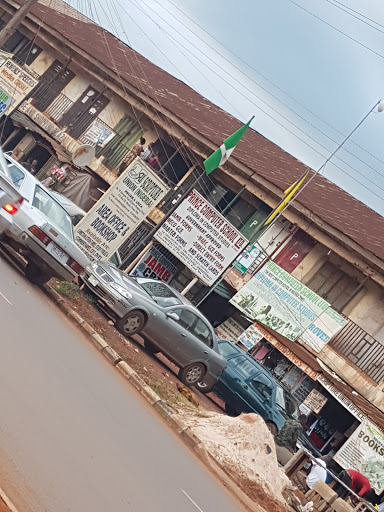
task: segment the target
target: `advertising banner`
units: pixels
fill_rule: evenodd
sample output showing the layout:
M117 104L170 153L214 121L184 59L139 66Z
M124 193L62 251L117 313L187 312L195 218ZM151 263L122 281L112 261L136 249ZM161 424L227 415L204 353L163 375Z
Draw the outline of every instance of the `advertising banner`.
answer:
M226 339L235 343L236 343L240 335L243 333L244 329L237 321L232 318L228 318L227 320L218 326L215 330L218 336L222 339Z
M378 492L384 491L384 435L375 426L365 419L335 455L334 459L343 469L354 469L365 475L368 479L372 487Z
M152 247L139 261L130 273L131 276L144 277L155 279L159 279L165 282L169 282L177 272L177 267L164 256L156 247Z
M300 341L312 348L316 352L320 352L325 345L349 322L349 321L330 307L320 315L300 336Z
M242 343L248 350L252 349L257 343L259 343L264 336L263 335L254 325L252 325L246 329L238 338L238 341Z
M100 146L104 144L104 143L115 135L114 131L103 123L97 120L93 122L93 123L81 137L81 142L85 144L96 145Z
M248 245L244 251L240 254L235 263L235 268L242 273L247 272L251 266L256 260L261 253L261 249L253 245Z
M145 218L150 210L157 205L169 189L152 170L143 162L138 157L122 174L92 208L75 228L75 241L91 261L99 260L104 261L108 260L132 232Z
M35 86L37 85L38 81L22 68L10 59L8 59L0 65L0 116L5 113L9 114L17 107Z
M331 305L273 262L268 260L264 267L229 301L249 317L269 327L292 341L296 340L302 332L306 329Z
M210 286L215 282L234 260L246 245L247 241L241 233L235 228L206 200L194 189L190 194L178 207L172 215L156 233L155 238L190 269L205 285Z

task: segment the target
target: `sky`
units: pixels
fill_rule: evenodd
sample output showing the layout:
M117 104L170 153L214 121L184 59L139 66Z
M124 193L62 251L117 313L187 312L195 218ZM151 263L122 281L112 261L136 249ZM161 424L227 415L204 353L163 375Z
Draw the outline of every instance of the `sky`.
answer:
M384 11L381 0L246 0L237 3L224 0L65 0L71 5L110 31L148 59L194 88L201 94L243 122L255 115L251 127L313 169L318 170L328 157L380 99L384 99ZM384 114L374 110L325 167L323 175L384 216Z

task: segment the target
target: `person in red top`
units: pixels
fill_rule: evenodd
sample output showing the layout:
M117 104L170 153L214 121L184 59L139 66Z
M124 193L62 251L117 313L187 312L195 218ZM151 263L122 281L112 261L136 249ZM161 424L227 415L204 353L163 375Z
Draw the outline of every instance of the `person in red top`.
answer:
M372 488L368 478L359 472L351 469L347 469L340 472L338 478L357 495L373 504L377 503L377 496L375 492ZM335 488L336 493L337 491L338 496L344 499L348 494L348 489L339 484Z

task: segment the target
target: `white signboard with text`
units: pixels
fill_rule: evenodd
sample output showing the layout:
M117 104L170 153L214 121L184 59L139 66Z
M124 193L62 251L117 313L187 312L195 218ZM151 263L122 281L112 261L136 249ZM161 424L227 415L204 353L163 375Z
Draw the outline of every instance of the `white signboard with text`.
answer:
M251 325L239 336L238 341L242 343L248 350L250 350L258 343L262 340L264 336L263 335L254 325Z
M335 336L349 321L330 307L320 315L300 336L300 341L312 348L316 352L320 352L333 336Z
M156 174L143 162L138 157L99 200L75 228L75 241L91 261L100 260L105 261L109 259L139 224L144 220L147 215L159 202L169 189Z
M205 285L210 286L220 277L246 245L247 241L241 233L235 228L205 199L194 189L187 198L182 202L171 216L157 232L155 238L190 269Z
M369 421L365 419L353 433L336 454L333 459L344 469L353 469L359 471L367 477L371 485L376 491L381 492L384 488L384 436L382 432Z
M226 339L235 343L237 342L240 335L244 332L244 328L235 320L233 318L229 318L215 328L216 334L222 339Z
M11 59L8 59L0 65L0 116L6 113L8 114L16 108L20 104L33 88L37 85L38 81Z
M296 340L302 332L306 329L328 308L330 304L272 261L268 261L255 275L230 301L235 306L252 319L269 327L292 341Z

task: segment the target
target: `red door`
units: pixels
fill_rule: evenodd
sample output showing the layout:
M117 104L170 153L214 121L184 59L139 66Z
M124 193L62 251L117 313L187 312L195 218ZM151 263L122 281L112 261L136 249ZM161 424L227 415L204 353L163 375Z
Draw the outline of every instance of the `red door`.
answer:
M296 268L315 245L315 241L302 230L298 230L280 252L276 256L273 261L289 273L292 273L295 268Z

